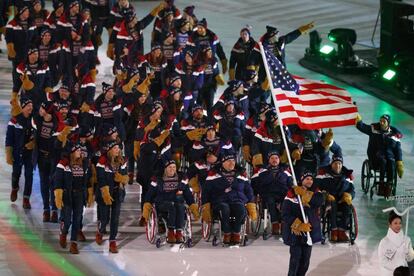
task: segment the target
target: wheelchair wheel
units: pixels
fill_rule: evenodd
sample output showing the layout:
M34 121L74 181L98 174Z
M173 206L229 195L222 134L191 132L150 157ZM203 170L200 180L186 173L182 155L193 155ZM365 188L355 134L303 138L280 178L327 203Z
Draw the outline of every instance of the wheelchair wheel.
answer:
M259 235L262 222L262 212L263 214L262 206L260 200L256 203L256 211L258 215L258 217L256 221L250 220L250 232L256 236L258 236Z
M396 195L396 190L398 177L397 170L395 169L393 182L392 183L392 189L391 193L393 197L394 196Z
M186 214L184 228L184 237L186 245L188 246L188 240L190 245L192 244L192 226L191 215L189 210L187 207L186 212ZM190 247L192 246L189 246Z
M356 210L354 206L352 204L351 206L351 210L350 227L350 231L349 236L351 245L353 245L358 235L358 222Z
M211 232L212 224L213 223L209 222L202 221L201 226L202 237L204 240L209 241L211 236Z
M159 238L157 239L156 240L156 247L159 248L161 247L161 239Z
M245 218L244 224L242 224L240 235L241 235L240 245L242 246L246 246L248 238L247 237L247 230L249 218L247 218L249 217Z
M147 222L145 230L146 230L146 236L148 241L152 244L154 244L156 236L158 233L158 220L155 208L152 208L149 218Z
M327 238L329 239L329 217L327 210L326 202L321 206L320 211L321 224L322 240L321 244L325 244L325 242Z
M362 189L366 195L368 192L370 187L372 175L368 159L367 159L363 162L361 172L361 185Z
M214 236L212 242L212 244L215 248L218 244L218 240L216 236Z

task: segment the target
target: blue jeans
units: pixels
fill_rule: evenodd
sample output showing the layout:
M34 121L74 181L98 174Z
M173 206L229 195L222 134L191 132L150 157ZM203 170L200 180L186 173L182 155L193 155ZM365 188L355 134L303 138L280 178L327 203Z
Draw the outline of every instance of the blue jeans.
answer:
M121 203L125 194L125 191L120 189L119 187L115 187L111 195L114 200L111 205L107 205L103 203L99 204L98 208L100 208L100 216L99 233L105 233L106 226L110 223L110 235L109 240L111 241L116 240L117 232L118 234L119 219L121 207Z
M21 175L22 167L24 166L25 183L24 190L23 194L25 198L29 198L32 192L33 176L33 169L32 156L33 150L27 150L23 149L21 154L14 154L14 158L12 176L12 189L19 189L19 180Z
M337 203L336 201L331 203L331 209L330 213L331 223L331 229L341 228L343 230L347 230L349 222L350 214L351 210L350 206L345 203ZM339 222L338 221L337 211L341 211L341 214Z
M167 213L167 227L170 229L183 229L184 225L185 209L184 203L171 201L165 201L157 204L157 211L159 214L162 213Z
M241 226L247 214L244 204L240 203L227 203L223 202L213 206L213 213L218 214L221 222L221 230L225 233L239 233L241 230ZM230 217L235 218L230 220Z
M82 217L84 200L84 191L79 189L80 190L68 191L64 190L64 199L63 204L64 204L62 209L61 214L63 218L63 227L61 230L62 234L67 234L71 226L71 241L77 241L77 235L80 229Z
M270 195L263 195L262 197L263 201L263 205L268 211L270 215L271 219L271 223L280 223L281 221L281 213L279 209L277 207L277 203L282 203L284 199L284 197L272 194L268 194Z
M134 141L132 140L126 140L125 143L125 154L128 159L128 173L134 173L135 163L136 162L133 155L134 149Z
M304 276L306 273L309 267L312 248L313 247L306 244L302 244L304 245L300 245L290 246L290 256L289 269L288 276Z
M38 161L38 165L40 182L41 192L43 203L43 210L46 211L50 211L50 210L52 206L52 210L57 210L55 203L55 198L53 190L52 179L52 174L51 176L52 168L52 163L50 159L46 156L40 153L39 156Z

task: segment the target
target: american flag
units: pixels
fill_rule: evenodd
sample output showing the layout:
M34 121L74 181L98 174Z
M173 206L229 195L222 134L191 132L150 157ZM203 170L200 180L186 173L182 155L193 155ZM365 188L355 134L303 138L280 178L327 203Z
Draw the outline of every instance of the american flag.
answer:
M354 125L356 116L358 111L356 105L354 105L350 94L345 90L335 86L321 82L307 79L297 76L291 76L283 65L274 55L271 51L260 45L263 59L268 69L268 76L271 79L270 86L272 93L278 104L279 110L278 116L282 119L283 125L297 124L301 129L313 129L337 127L350 125Z

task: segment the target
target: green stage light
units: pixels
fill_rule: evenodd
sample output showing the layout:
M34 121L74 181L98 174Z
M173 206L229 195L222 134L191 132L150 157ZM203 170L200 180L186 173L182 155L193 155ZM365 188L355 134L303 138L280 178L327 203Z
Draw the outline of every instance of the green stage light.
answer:
M320 48L320 52L327 55L331 53L334 49L332 46L328 45L325 45Z
M392 80L396 74L396 72L394 70L388 69L383 75L382 77L387 80Z
M328 39L333 42L337 41L336 40L336 37L333 35L328 35Z

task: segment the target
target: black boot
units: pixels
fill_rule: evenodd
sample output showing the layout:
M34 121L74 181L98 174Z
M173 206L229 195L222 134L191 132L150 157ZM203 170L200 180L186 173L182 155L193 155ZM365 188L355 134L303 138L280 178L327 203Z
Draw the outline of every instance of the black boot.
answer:
M10 198L11 202L15 202L17 200L19 187L19 178L17 177L12 176L12 190L10 196Z

